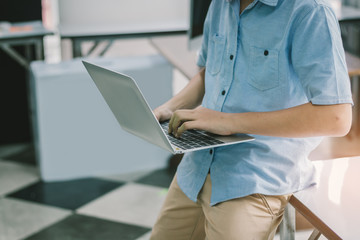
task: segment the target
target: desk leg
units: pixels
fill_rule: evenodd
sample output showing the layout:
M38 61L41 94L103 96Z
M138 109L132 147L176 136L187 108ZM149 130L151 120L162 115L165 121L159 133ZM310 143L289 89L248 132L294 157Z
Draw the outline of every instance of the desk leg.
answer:
M30 63L32 59L32 45L28 44L23 46L25 47L25 58L29 64L30 64Z
M309 236L309 240L318 240L320 238L321 234L316 228L312 233L310 237Z
M94 41L93 45L84 56L86 57L90 56L90 55L98 46L100 42L101 41Z
M6 44L4 44L0 46L0 48L21 65L27 69L29 68L29 63L26 59L13 49L10 45Z
M294 240L295 238L295 208L290 205L292 204L287 204L284 214L283 219L280 225L280 239L283 240Z
M72 44L73 54L73 58L82 57L81 42L83 41L76 39L72 39Z
M44 58L44 47L43 38L39 39L35 42L35 49L36 53L35 54L36 60L43 60Z
M106 46L100 54L98 55L103 56L104 56L104 55L113 44L114 41L112 40L110 40L107 44Z

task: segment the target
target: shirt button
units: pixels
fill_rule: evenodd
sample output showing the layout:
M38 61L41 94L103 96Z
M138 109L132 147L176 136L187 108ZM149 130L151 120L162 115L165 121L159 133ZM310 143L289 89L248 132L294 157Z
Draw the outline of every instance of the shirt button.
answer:
M209 152L210 154L211 156L213 154L213 150L211 148Z
M223 95L225 95L226 91L224 90L220 93Z
M230 55L230 60L233 60L234 56L232 55Z
M265 56L268 56L269 52L268 50L265 50L264 53Z

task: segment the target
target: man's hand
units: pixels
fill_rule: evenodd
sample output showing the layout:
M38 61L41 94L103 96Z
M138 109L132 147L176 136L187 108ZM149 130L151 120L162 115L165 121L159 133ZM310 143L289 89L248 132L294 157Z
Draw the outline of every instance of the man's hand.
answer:
M169 133L171 133L175 136L179 138L186 130L194 129L203 130L213 133L221 135L229 135L232 133L228 127L227 121L229 120L226 113L216 111L205 108L200 106L198 108L190 110L178 110L174 112L170 120L169 125Z
M267 136L300 138L307 137L328 136L337 137L347 135L351 126L351 116L352 110L350 104L322 105L314 105L310 103L305 104L290 108L276 111L266 112L225 113L216 111L201 107L191 110L178 110L174 112L170 120L169 127L169 132L179 138L184 131L191 129L203 130L220 135L228 135L238 133L261 135Z
M160 122L162 122L170 119L173 114L173 111L170 109L164 106L160 106L153 110L153 112L155 116L158 120Z

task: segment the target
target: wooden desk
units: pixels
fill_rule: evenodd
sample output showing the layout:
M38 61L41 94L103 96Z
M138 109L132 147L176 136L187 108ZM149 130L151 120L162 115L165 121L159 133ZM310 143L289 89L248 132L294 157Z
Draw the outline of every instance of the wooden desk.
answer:
M322 234L329 239L344 239L349 240L356 239L360 239L360 228L359 224L360 208L360 193L358 185L360 181L360 157L355 157L351 158L343 158L321 161L315 161L314 163L318 172L318 185L294 194L289 203L310 222L316 229L312 235L312 239L316 239Z
M0 31L0 48L21 65L28 69L30 65L31 58L30 53L30 45L35 45L35 59L40 60L44 59L43 36L54 34L52 32L46 29L43 25L41 21L31 21L29 22L23 22L11 24L9 29L5 31ZM23 56L16 51L13 47L19 45L26 46L26 56ZM16 29L12 32L11 29Z
M196 65L197 57L196 51L190 51L188 48L188 35L178 35L175 36L154 37L150 39L151 44L170 62L173 66L186 76L189 80L199 72L200 68Z

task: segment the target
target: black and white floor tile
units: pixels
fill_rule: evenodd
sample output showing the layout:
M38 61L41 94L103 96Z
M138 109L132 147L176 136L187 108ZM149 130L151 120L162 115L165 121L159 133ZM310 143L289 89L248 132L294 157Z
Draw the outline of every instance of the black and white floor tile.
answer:
M174 172L166 169L147 172L141 172L112 176L105 176L54 182L45 182L41 181L35 162L25 158L34 158L28 148L18 148L16 153L0 148L0 240L40 240L57 239L78 240L105 239L144 240L149 239L151 230L167 193L167 189L171 182Z
M174 170L164 169L152 171L145 171L119 175L103 176L55 182L44 182L40 179L34 158L33 148L29 147L10 146L0 147L0 240L116 240L149 240L152 228L166 195L174 174ZM311 231L296 232L296 240L306 239L311 235ZM275 240L279 240L279 236L275 236Z

